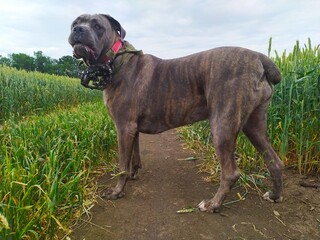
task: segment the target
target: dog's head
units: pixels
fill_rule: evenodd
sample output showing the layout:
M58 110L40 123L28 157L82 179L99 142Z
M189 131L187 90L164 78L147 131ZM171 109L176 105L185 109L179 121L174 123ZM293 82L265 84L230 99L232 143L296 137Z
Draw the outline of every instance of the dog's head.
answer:
M117 20L108 15L100 14L88 15L90 14L85 14L76 18L73 22L71 26L71 32L68 40L74 51L73 52L75 57L83 59L91 64L95 64L102 63L106 53L112 46L118 38L124 39L126 33Z

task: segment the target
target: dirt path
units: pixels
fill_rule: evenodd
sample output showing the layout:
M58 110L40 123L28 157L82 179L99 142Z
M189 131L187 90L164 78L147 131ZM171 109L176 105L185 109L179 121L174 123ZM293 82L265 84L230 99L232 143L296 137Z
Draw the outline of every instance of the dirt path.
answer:
M126 189L126 197L116 201L104 201L100 199L91 211L92 215L91 223L85 224L76 229L71 239L86 240L171 240L249 239L320 239L320 193L319 189L300 187L298 183L301 177L286 172L285 181L285 201L280 204L272 204L261 200L257 194L253 192L248 194L245 201L233 204L223 208L221 214L212 214L197 212L181 214L177 214L176 211L189 206L195 206L202 200L211 196L217 189L217 184L208 183L201 180L205 175L197 173L197 161L178 161L195 155L193 153L184 149L178 139L175 131L170 131L157 135L141 135L141 155L143 168L139 173L139 180L128 182ZM106 176L100 180L99 185L113 185L114 180L110 180L110 176ZM234 189L230 195L229 200L237 199L236 193L240 189Z

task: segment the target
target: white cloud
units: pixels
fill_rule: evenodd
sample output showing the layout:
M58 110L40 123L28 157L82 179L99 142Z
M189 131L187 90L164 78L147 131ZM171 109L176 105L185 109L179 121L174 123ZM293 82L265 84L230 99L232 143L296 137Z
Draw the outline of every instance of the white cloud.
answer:
M268 1L254 0L227 0L223 1L213 0L178 0L174 1L164 0L151 1L143 0L132 1L128 0L107 1L71 0L35 0L31 1L15 0L0 0L0 54L5 55L9 53L24 52L32 55L34 51L42 50L45 54L55 58L72 54L72 50L67 41L70 29L70 25L74 18L83 13L108 13L117 19L127 31L127 40L134 44L137 48L164 58L176 57L215 47L229 45L236 45L267 53L269 37L273 36L273 48L281 52L285 49L291 50L297 39L303 43L307 42L307 38L311 37L314 44L320 44L320 16L317 12L320 7L320 1L314 0L272 0Z

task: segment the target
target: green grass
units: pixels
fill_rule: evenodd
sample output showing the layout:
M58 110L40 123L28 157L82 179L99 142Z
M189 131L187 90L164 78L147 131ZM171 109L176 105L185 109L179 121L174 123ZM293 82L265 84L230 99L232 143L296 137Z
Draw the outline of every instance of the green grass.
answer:
M301 47L298 41L289 55L285 52L280 56L277 51L273 59L281 71L283 78L280 84L275 87L275 92L270 109L269 116L269 121L270 137L273 141L273 143L278 149L281 156L285 161L287 165L294 165L302 173L320 172L320 45L313 47L309 38L308 44Z
M276 52L272 59L278 66L282 74L282 82L274 87L274 94L268 115L268 127L269 137L274 147L287 166L291 166L301 173L310 174L320 172L320 45L313 47L309 38L308 44L301 47L298 41L295 45L292 52L288 54L285 51L281 56ZM203 153L207 161L201 168L205 171L211 173L212 178L216 178L219 168L218 163L214 158L214 151L211 142L210 130L208 122L204 121L181 129L181 135L191 147ZM242 133L237 141L236 158L241 170L245 173L252 173L252 172L264 174L265 170L265 164L253 147ZM271 40L270 38L269 53L271 52Z
M81 87L80 80L34 72L19 71L15 69L0 66L0 174L0 239L58 239L62 236L69 233L72 221L93 204L93 200L95 195L96 185L92 179L97 167L107 169L114 166L112 161L116 155L116 131L112 122L107 114L100 91L92 91Z
M0 66L0 126L6 119L17 120L21 119L25 116L42 114L50 112L58 107L63 108L80 104L83 102L96 102L101 101L101 97L102 95L100 91L89 91L80 85L80 80L71 78L46 74L35 72L29 72L22 70L17 70L12 68Z
M85 104L67 111L60 111L47 115L32 118L18 123L8 122L0 132L0 155L1 159L0 166L0 212L8 221L9 229L3 229L0 233L0 238L7 239L52 239L57 238L57 231L69 233L70 219L79 215L79 211L90 203L94 186L89 184L90 173L99 164L110 164L116 153L116 131L108 116L102 103Z

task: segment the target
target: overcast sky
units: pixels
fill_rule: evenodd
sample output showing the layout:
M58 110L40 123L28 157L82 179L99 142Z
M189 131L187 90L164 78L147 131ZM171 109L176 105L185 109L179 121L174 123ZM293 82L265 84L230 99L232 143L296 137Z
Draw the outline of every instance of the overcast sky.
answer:
M26 53L32 56L34 51L42 51L46 55L56 59L66 55L72 55L72 50L67 41L70 30L70 23L79 15L85 13L104 13L109 14L119 21L127 33L126 40L132 43L136 48L163 58L170 58L182 56L204 50L221 46L240 46L252 49L267 54L269 36L273 38L273 49L281 53L286 49L290 52L297 39L302 44L307 43L308 37L310 37L314 46L320 44L320 0L147 0L24 0L0 0L0 55L5 56L11 53Z

